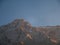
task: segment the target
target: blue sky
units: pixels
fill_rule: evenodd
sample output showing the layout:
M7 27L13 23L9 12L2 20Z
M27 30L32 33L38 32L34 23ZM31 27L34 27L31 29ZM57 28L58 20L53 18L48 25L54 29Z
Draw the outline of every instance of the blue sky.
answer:
M49 25L47 26L52 25L50 26L55 25L60 25L60 1L58 0L0 0L0 26L3 25L7 24L11 22L16 19L21 19L22 18L26 20L32 24L32 26L45 26Z

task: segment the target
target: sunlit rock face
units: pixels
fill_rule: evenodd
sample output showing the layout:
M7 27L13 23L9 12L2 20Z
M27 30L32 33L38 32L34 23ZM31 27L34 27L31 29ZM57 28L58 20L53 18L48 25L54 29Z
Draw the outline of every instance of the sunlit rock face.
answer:
M14 20L14 21L8 24L0 27L0 45L56 45L59 44L59 41L60 41L60 33L59 32L60 32L60 30L59 30L60 28L58 28L58 27L60 27L60 26L49 26L48 27L46 26L46 27L32 27L32 25L28 22L23 19L16 19L16 20ZM57 28L56 28L57 27ZM58 31L57 30L58 30Z

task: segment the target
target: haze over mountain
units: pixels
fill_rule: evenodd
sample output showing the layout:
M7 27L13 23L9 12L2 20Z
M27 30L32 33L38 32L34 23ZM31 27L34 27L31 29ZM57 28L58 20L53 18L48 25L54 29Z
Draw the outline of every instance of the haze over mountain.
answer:
M38 27L34 27L28 22L23 19L17 19L13 21L12 22L7 24L8 25L4 25L0 27L0 45L59 45L60 41L60 26L52 26Z

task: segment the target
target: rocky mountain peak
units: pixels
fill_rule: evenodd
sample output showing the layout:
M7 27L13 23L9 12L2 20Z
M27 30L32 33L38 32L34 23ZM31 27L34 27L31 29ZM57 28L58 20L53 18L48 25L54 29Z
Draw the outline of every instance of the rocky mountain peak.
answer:
M60 32L59 28L60 30L60 28L52 27L48 27L50 28L46 27L42 28L43 27L32 27L32 25L30 23L23 19L15 19L15 20L8 24L1 27L0 28L0 45L54 45L55 44L56 45L56 41L57 43L60 38L60 33L58 32ZM58 27L59 27L59 26L58 25ZM57 32L57 30L58 30L58 31Z

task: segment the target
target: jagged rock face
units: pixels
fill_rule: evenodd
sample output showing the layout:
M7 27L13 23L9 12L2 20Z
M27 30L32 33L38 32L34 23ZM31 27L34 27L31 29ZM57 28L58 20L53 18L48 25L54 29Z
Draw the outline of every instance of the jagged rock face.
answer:
M30 23L22 19L17 19L13 21L13 22L6 25L0 27L0 45L52 45L52 41L51 43L50 38L46 37L49 36L50 32L50 30L48 34L47 32L49 31L46 32L45 30L41 31L41 29L38 29L34 27L32 27ZM42 32L45 31L45 33ZM38 32L38 30L39 30L39 31ZM46 34L47 34L47 35L46 36Z

